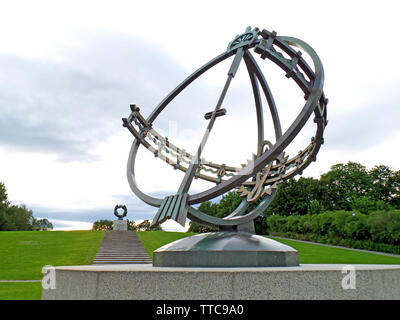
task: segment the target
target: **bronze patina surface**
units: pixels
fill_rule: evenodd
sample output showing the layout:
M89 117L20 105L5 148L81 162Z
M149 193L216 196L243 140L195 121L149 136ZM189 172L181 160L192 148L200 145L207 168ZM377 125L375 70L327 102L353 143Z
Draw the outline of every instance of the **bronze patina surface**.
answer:
M275 195L280 183L301 173L311 162L316 161L316 156L324 141L323 135L327 122L327 100L323 92L324 76L323 66L316 52L304 41L291 37L279 36L274 32L248 27L244 33L237 36L228 44L227 50L204 65L194 72L165 97L147 118L143 117L137 105L131 105L131 112L128 118L123 118L123 124L132 134L134 138L128 160L127 173L129 184L133 192L144 202L159 209L150 225L154 227L172 218L184 227L187 218L204 225L218 227L221 232L239 232L254 233L254 220L268 207ZM218 117L227 116L228 111L222 107L226 95L242 60L246 66L253 93L257 119L257 149L246 165L240 167L212 162L200 157ZM153 122L175 97L200 76L218 64L233 56L224 86L213 110L203 116L209 122L195 154L193 155L178 147L153 128ZM139 189L135 177L135 162L138 149L141 144L159 158L175 169L183 171L185 175L176 193L162 198L156 198L146 194ZM269 86L254 56L259 55L263 59L274 63L285 72L287 78L291 79L303 93L305 102L299 114L285 132L282 131L277 108ZM217 218L200 211L193 206L215 198L235 188L243 200L227 217ZM286 155L285 150L302 129L313 113L316 130L309 144L293 156ZM264 121L262 95L265 97L274 126L275 144L264 137ZM211 182L215 185L201 193L191 194L187 193L193 180L198 178ZM303 57L304 53L312 60L313 66L309 65Z

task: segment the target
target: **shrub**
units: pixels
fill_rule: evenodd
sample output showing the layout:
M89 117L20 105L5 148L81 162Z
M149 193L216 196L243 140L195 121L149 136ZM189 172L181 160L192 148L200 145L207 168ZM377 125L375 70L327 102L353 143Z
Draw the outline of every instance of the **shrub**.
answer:
M287 217L286 229L287 231L296 233L300 232L299 229L299 223L301 216L296 215L292 215L292 216Z
M104 219L103 220L99 220L94 222L93 225L92 230L112 230L113 228L113 221Z
M394 244L400 244L400 210L393 210L391 211L379 211L372 213L368 222L369 233L371 234L371 241L378 242Z
M282 216L278 215L271 215L267 217L267 224L269 232L273 231L278 232L286 232L286 218Z
M319 201L314 199L309 202L308 213L311 214L319 214L324 210L323 206Z
M313 225L312 220L313 220L312 216L307 214L307 215L302 215L299 221L299 227L298 225L299 232L304 233L313 232Z
M392 252L396 253L400 251L400 210L382 211L375 211L368 215L359 212L345 211L342 210L325 212L317 215L313 214L308 214L301 216L294 215L288 216L271 215L266 218L266 223L269 233L306 240L371 250L380 251Z

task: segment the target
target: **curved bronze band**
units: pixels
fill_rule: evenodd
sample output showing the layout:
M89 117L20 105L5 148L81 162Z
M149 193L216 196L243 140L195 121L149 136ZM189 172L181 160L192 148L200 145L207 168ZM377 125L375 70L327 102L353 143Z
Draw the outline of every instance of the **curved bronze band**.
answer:
M235 176L205 191L188 196L188 217L194 221L208 225L225 226L233 226L245 223L254 219L268 206L276 192L275 188L270 194L265 196L257 207L249 213L244 214L248 206L244 199L237 209L224 219L209 216L190 206L212 199L240 185L277 158L281 154L303 127L314 111L317 128L315 136L311 144L304 150L310 150L298 167L289 173L280 175L281 181L291 178L306 168L315 158L323 141L322 137L326 122L326 100L323 93L324 71L320 60L314 50L306 43L298 39L290 37L274 37L270 42L271 49L274 44L281 49L293 59L287 59L276 51L267 52L270 48L262 49L262 39L254 40L246 49L243 57L249 74L256 106L258 130L258 157L253 164L253 168L244 168L245 174ZM299 86L305 94L306 102L298 116L284 134L282 134L277 110L272 95L259 67L248 50L255 47L257 53L264 55L284 70ZM221 54L204 65L188 77L179 85L155 108L146 121L151 124L168 104L183 90L191 83L208 70L236 53L237 48ZM135 138L130 151L127 170L128 180L132 191L143 201L152 206L159 207L164 199L154 198L144 193L138 188L135 177L134 170L136 155L141 142ZM262 152L264 139L262 110L260 92L257 84L260 83L269 106L275 129L276 141L266 152ZM307 53L313 61L315 74L305 61L291 46L298 47ZM265 40L272 36L264 30L260 34ZM302 72L298 71L298 65L310 80L306 80Z

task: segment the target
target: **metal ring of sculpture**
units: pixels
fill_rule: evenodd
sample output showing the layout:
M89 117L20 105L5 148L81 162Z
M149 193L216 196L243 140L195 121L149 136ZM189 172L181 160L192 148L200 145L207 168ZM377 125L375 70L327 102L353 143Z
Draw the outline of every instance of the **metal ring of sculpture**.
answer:
M121 220L126 216L128 211L127 212L127 207L124 205L116 205L114 209L114 215L120 220ZM118 209L123 209L123 215L119 214Z
M324 73L321 61L314 50L307 43L293 37L279 36L274 32L248 27L245 32L230 42L226 51L204 65L188 77L163 99L146 120L142 115L138 107L131 105L131 115L127 118L123 118L123 126L128 128L135 138L132 144L129 156L127 170L128 181L133 192L144 202L159 209L151 225L153 227L171 218L184 226L186 218L207 226L217 226L222 230L239 230L238 227L250 223L267 208L275 195L279 184L303 171L310 163L314 161L323 141L323 134L327 121L327 100L323 94ZM201 157L201 152L217 117L225 115L226 111L221 106L231 81L235 75L241 61L244 60L251 82L256 110L258 130L258 144L257 153L249 163L239 168L207 161ZM208 70L232 56L235 56L228 72L228 78L214 110L204 115L209 122L207 130L195 155L190 154L173 144L154 129L152 124L160 114L176 96L195 80ZM174 168L186 173L177 194L162 198L151 197L140 190L135 180L135 163L138 147L142 145ZM277 108L267 82L252 54L250 48L263 59L269 59L286 72L286 77L292 79L304 93L305 105L286 132L282 132ZM230 191L236 187L243 200L237 208L225 218L219 218L207 215L192 206L211 199ZM316 131L309 145L292 158L285 155L285 149L302 129L313 112ZM264 139L263 115L260 86L267 101L274 126L276 143ZM196 194L187 194L193 177L216 183L214 187ZM309 55L314 65L312 69L302 57L302 51ZM249 211L248 206L253 203L257 203L256 207Z

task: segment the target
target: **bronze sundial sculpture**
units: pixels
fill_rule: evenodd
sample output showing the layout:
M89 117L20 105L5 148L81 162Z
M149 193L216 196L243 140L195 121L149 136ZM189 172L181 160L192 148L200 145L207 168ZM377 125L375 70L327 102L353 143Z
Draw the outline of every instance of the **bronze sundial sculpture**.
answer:
M323 141L323 134L327 121L327 101L323 92L324 74L321 62L314 50L306 43L296 38L280 36L273 32L248 27L244 33L235 37L229 44L227 50L194 72L172 91L154 110L146 120L136 105L131 105L131 113L128 118L123 118L123 126L128 128L135 138L130 151L127 171L129 184L132 190L140 199L148 204L159 208L150 226L154 227L171 218L183 226L187 218L204 225L219 227L220 232L203 234L181 240L155 251L153 265L158 266L253 266L298 265L297 251L272 240L254 235L254 219L263 213L274 197L280 183L301 173L310 163L314 161ZM242 60L247 68L253 92L257 118L258 134L257 152L246 166L240 168L223 164L214 163L202 158L201 154L217 118L226 114L226 110L222 106L225 96ZM204 115L208 125L196 153L192 155L175 145L156 131L152 125L158 116L178 94L206 71L232 56L233 60L227 74L227 80L214 109ZM135 179L135 162L138 149L141 144L156 156L176 169L183 171L185 175L177 192L162 199L149 196L140 190ZM263 58L270 60L286 72L286 77L292 79L304 93L305 104L294 121L284 133L282 131L277 108L266 80L251 51ZM234 211L224 218L219 218L205 214L193 206L215 198L235 188L240 194L242 201ZM316 131L308 146L293 157L285 154L285 149L301 130L313 112ZM275 144L264 138L263 108L260 87L267 101L275 132ZM194 177L214 183L212 188L196 194L187 194ZM303 58L302 53L308 54L313 63L312 69ZM249 206L254 203L258 205L250 211Z

